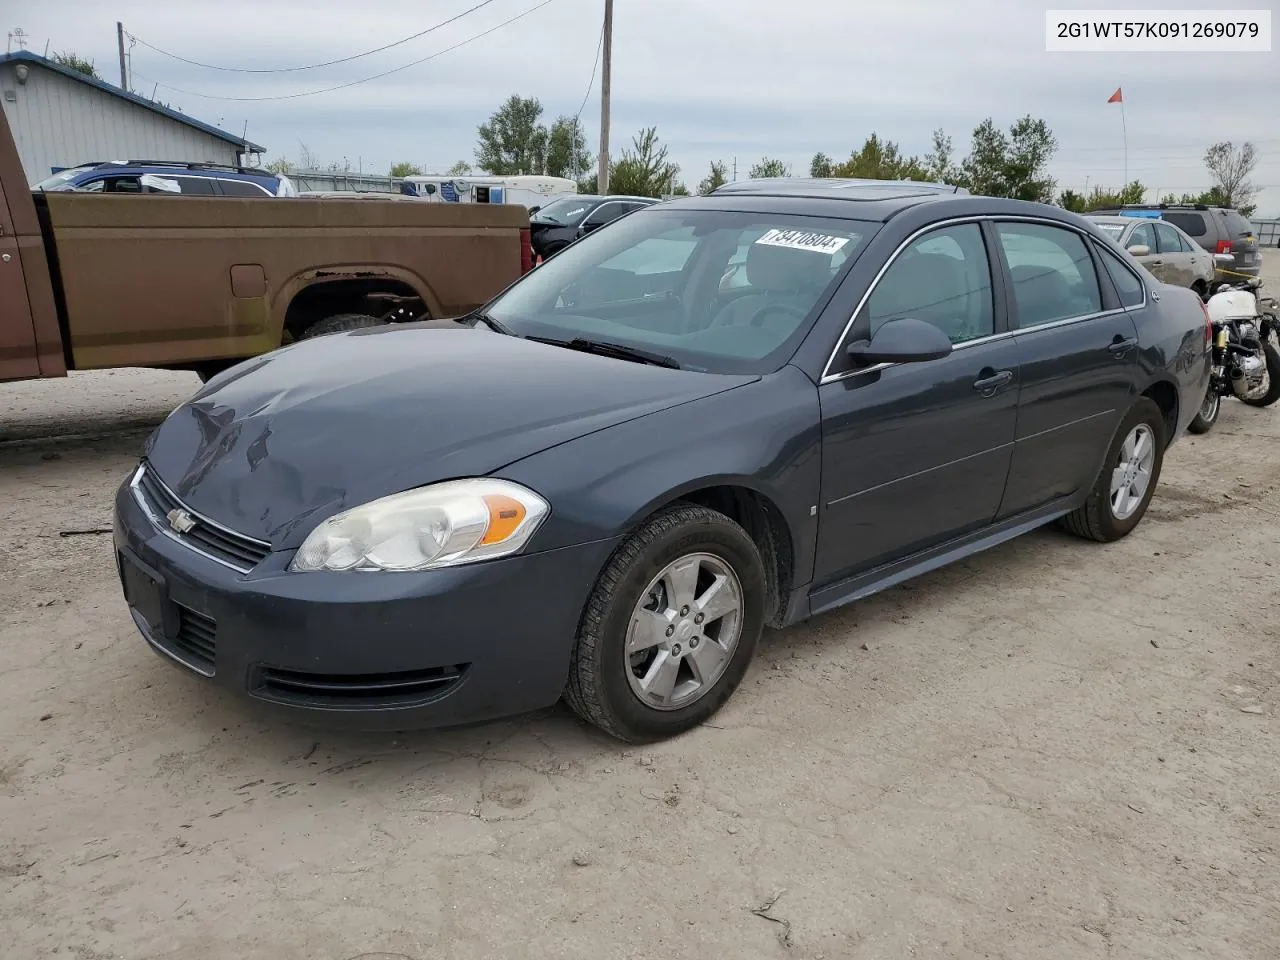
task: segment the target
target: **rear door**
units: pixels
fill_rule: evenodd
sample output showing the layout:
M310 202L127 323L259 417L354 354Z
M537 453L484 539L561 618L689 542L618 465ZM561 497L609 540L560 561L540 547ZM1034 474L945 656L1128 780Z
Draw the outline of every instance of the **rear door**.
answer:
M1068 226L1046 221L997 221L995 231L1010 281L1008 307L1021 361L1017 427L1011 470L999 517L1010 517L1067 497L1093 483L1117 426L1136 396L1139 377L1138 337L1134 320L1108 293L1105 301L1094 259L1084 236Z
M1159 258L1164 264L1165 275L1160 278L1168 283L1189 288L1195 281L1197 275L1191 249L1185 246L1178 232L1169 224L1162 222L1154 222L1153 226L1159 250Z

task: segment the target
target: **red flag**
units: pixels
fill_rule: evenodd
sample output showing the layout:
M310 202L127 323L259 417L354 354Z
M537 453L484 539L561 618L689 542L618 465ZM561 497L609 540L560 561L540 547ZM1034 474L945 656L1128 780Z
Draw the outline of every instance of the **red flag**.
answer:
M1122 89L1118 87L1112 96L1108 98L1107 102L1108 104L1112 103L1123 102Z

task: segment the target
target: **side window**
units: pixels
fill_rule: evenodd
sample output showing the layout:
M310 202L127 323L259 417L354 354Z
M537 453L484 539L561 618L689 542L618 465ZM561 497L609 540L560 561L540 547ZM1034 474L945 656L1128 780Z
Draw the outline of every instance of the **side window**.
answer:
M1165 223L1157 223L1153 225L1156 233L1160 253L1174 253L1182 251L1183 246L1177 232L1169 225Z
M99 193L104 192L106 184L105 180L101 179L96 179L83 184L75 188L77 192L92 192Z
M263 190L253 183L245 181L228 179L220 179L218 183L224 196L255 198L261 199L267 195Z
M611 202L600 205L587 216L583 224L589 227L604 225L621 215L623 211L622 204L615 202Z
M1163 217L1181 229L1189 236L1193 238L1205 237L1207 233L1207 226L1204 217L1199 213L1167 211L1163 213Z
M1139 245L1148 247L1149 251L1153 253L1157 251L1155 235L1152 223L1143 223L1134 229L1129 239L1126 243L1126 248L1131 248Z
M105 191L113 193L142 193L140 181L137 176L122 176L120 177L111 177L106 180Z
M963 224L937 230L915 240L893 262L871 294L865 310L871 335L887 320L910 317L937 325L955 344L994 334L994 314L990 267L980 227L976 224Z
M999 222L996 227L1010 269L1019 327L1026 328L1097 313L1102 309L1099 284L1088 249L1082 236L1066 228L1033 223Z
M1139 277L1115 254L1101 245L1095 245L1106 270L1118 293L1121 302L1126 308L1140 305L1145 299L1144 285Z
M207 178L187 177L174 177L179 184L183 195L204 196L214 196L215 192L212 180Z

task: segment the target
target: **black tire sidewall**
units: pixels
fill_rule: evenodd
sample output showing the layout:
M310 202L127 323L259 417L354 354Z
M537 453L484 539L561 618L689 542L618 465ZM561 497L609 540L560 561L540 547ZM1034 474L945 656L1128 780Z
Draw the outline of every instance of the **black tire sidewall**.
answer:
M1116 540L1130 533L1143 519L1153 497L1160 478L1166 441L1166 426L1160 407L1144 396L1128 412L1118 428L1108 451L1094 494L1101 501L1098 505L1098 521L1107 540ZM1151 476L1144 498L1137 511L1125 520L1118 520L1112 512L1110 500L1111 475L1118 462L1121 449L1126 438L1135 427L1143 423L1152 429L1156 447Z
M1280 397L1280 353L1273 344L1268 341L1263 343L1263 351L1269 379L1269 388L1267 394L1260 398L1251 400L1240 398L1246 405L1257 407L1265 407L1274 404Z
M1213 416L1207 418L1202 415L1203 404L1189 425L1187 430L1196 434L1203 434L1209 432L1220 417L1223 397L1218 393L1216 403L1213 409ZM1212 385L1209 389L1213 391Z
M363 314L338 314L317 321L302 331L298 339L310 339L315 337L331 335L337 333L386 325L385 321L371 315Z
M605 706L626 738L638 741L662 739L696 726L719 709L740 683L750 663L764 625L765 601L768 591L762 560L754 543L742 529L725 517L723 522L700 522L683 524L646 545L619 582L599 627L600 639L597 649L598 688ZM713 688L695 702L679 710L659 711L642 703L631 689L626 672L630 668L624 647L631 616L644 591L663 568L681 556L695 553L709 553L727 564L739 578L744 604L741 633L730 663Z

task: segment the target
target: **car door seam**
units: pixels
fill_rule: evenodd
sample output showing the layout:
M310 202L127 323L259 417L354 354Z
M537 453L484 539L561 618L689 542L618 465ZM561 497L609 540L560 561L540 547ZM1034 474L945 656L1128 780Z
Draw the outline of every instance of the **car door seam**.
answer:
M889 487L895 484L910 480L984 456L1010 448L1014 446L1015 440L992 447L913 473L901 476L893 479L838 498L824 504L828 508L833 507L869 493Z

